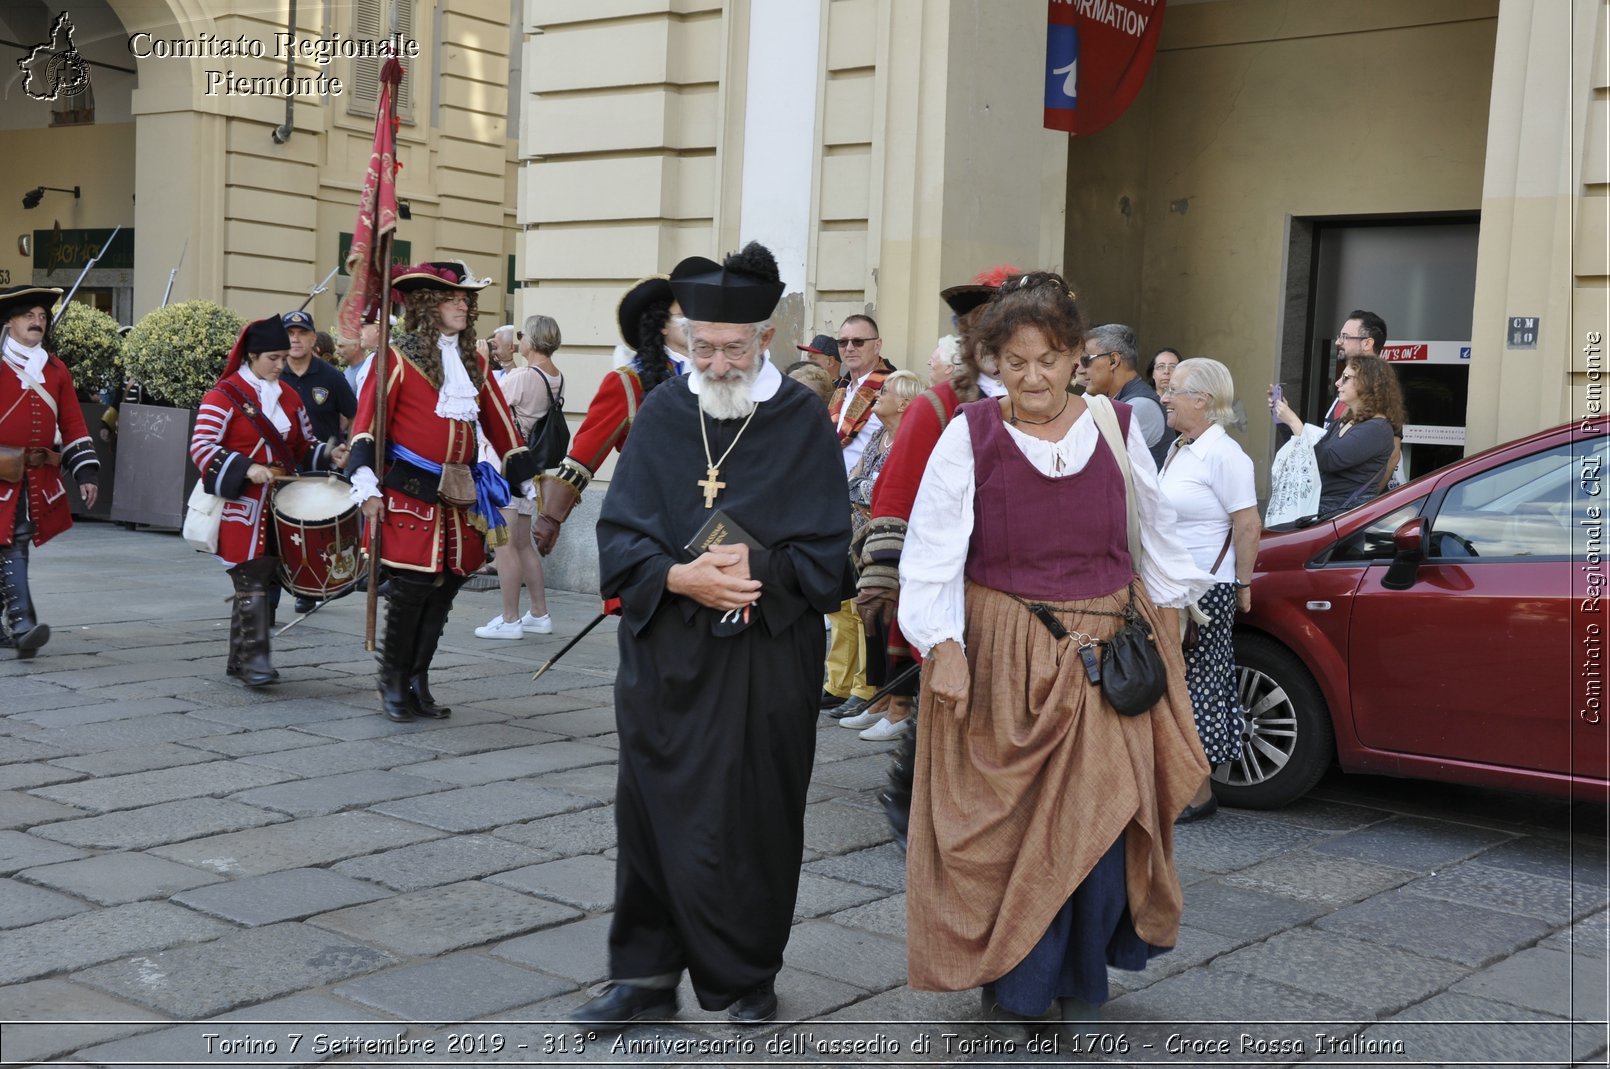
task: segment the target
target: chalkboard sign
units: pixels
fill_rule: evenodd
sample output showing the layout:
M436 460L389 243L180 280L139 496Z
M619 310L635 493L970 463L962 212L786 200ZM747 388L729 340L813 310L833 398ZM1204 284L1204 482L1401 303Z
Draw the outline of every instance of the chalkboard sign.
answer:
M182 528L185 501L198 476L187 454L195 416L192 410L125 403L120 410L112 520L173 529Z

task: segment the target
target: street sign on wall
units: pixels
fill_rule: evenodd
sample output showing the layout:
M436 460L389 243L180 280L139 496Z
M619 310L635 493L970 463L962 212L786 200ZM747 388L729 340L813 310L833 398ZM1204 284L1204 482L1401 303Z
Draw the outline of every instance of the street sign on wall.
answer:
M1137 96L1149 70L1160 36L1165 0L1048 0L1045 78L1044 127L1085 136L1105 128L1124 113Z

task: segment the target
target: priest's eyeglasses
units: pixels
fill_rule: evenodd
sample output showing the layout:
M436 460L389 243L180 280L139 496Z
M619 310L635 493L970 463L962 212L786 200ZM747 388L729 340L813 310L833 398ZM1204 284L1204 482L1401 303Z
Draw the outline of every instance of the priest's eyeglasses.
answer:
M721 352L730 360L736 360L746 354L755 342L752 338L746 341L738 342L730 342L719 346L703 341L695 341L690 344L690 351L693 356L700 359L712 359L717 352Z

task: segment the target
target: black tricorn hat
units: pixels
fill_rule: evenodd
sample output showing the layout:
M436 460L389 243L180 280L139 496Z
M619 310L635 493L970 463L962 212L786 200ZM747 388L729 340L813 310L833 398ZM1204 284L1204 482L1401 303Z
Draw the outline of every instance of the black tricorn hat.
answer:
M686 319L700 322L745 324L766 321L772 314L786 287L776 276L775 261L764 247L752 241L740 253L728 258L729 261L749 257L770 262L771 279L716 263L703 257L691 257L679 263L670 276L671 287Z
M976 274L970 283L946 288L940 292L940 296L958 318L987 302L999 289L1006 279L1022 273L1016 266L1001 264Z
M34 307L42 307L46 309L48 320L54 320L53 307L64 292L61 288L26 284L18 284L0 290L0 325L15 315Z
M836 339L826 334L819 334L814 337L808 345L796 345L797 349L804 352L816 353L830 357L835 360L840 360L840 355Z
M653 305L659 303L671 303L674 299L669 279L661 274L640 280L625 293L617 309L617 322L622 339L628 348L636 350L640 342L637 335L642 316Z

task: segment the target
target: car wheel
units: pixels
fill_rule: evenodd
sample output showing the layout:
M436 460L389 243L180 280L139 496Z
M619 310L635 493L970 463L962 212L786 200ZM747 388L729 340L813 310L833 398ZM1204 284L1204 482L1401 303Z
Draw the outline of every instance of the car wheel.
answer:
M1309 672L1289 650L1262 635L1238 633L1234 638L1238 693L1246 719L1241 758L1220 765L1213 771L1214 791L1220 800L1229 806L1258 809L1280 808L1298 799L1316 784L1335 757L1334 732L1325 702Z

